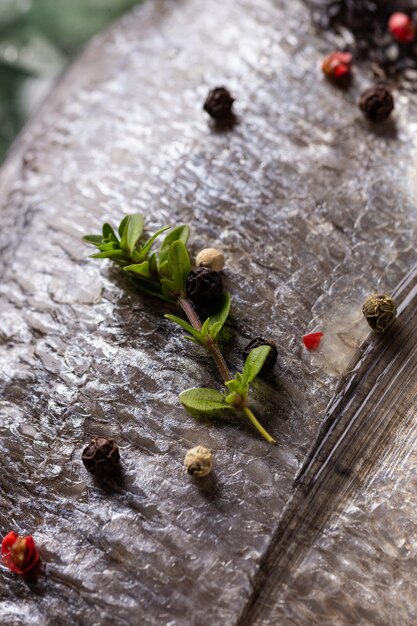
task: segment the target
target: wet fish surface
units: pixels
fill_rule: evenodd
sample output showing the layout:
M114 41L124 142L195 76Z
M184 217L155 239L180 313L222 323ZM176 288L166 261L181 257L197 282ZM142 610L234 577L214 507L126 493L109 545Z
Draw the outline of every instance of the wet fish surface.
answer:
M91 43L17 142L1 173L0 264L2 275L0 319L0 453L0 526L3 534L11 530L34 535L48 572L35 588L1 569L0 625L182 625L255 623L268 624L412 624L417 610L413 589L415 502L413 347L413 268L417 261L415 102L406 92L396 92L396 111L389 123L374 129L361 117L356 100L372 78L368 66L357 68L352 88L344 93L322 81L319 61L335 42L331 35L315 35L306 6L297 1L247 0L200 2L159 0L145 3ZM233 297L233 339L224 351L232 372L242 367L241 350L253 335L271 336L280 348L275 378L261 378L255 387L254 406L279 445L269 447L247 424L199 422L182 410L177 394L188 387L220 385L216 374L197 347L186 345L181 332L163 318L160 305L135 292L118 272L89 258L81 236L98 230L104 220L115 224L128 212L144 213L149 233L165 224L190 223L192 252L208 246L222 248L226 258L225 282ZM383 343L369 339L359 308L371 291L392 292L396 287L401 306L397 336ZM83 446L98 433L114 437L120 446L124 479L104 487L87 474L80 460ZM201 108L208 90L223 83L234 94L238 123L230 130L215 129ZM191 482L181 466L186 450L200 443L214 451L215 474L203 483ZM348 430L348 416L368 385L387 396L372 428L372 416L378 407L367 394L368 415L362 411L353 424L365 424L363 431ZM313 328L325 331L322 349L316 356L303 351L301 336ZM325 416L341 373L356 357L357 370L345 376ZM313 531L307 504L321 508ZM302 504L301 519L294 518L294 501ZM347 497L330 497L341 484ZM382 379L371 379L380 365Z

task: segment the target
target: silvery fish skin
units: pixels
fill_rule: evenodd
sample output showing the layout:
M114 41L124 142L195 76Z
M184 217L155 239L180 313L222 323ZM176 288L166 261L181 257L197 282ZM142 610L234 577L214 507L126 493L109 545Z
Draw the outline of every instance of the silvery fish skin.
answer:
M393 618L400 623L413 623L413 605L398 599L393 588L396 579L407 585L412 600L412 570L408 555L400 568L395 561L403 556L405 541L407 552L411 553L412 519L403 520L409 515L409 495L412 491L414 460L403 440L412 438L415 425L417 357L414 340L417 322L417 266L414 266L394 292L399 315L383 336L375 334L364 341L338 385L338 389L328 407L317 438L296 478L293 494L286 507L258 570L253 590L238 624L281 624L282 611L301 614L306 623L360 623L365 616L374 623L389 624ZM392 581L384 596L394 600L394 614L386 609L385 601L376 603L380 592L381 578L386 579L391 567ZM359 603L355 588L359 579L364 592ZM388 550L381 564L381 546ZM325 602L319 599L324 587L326 593ZM335 593L335 571L340 581ZM396 548L399 556L392 560Z
M414 102L404 94L397 95L393 121L373 130L357 110L358 96L371 80L370 68L357 68L351 91L342 93L323 81L319 61L336 41L315 36L306 6L297 1L243 0L175 3L163 0L144 4L90 44L16 144L0 175L3 200L0 216L1 311L0 498L1 530L33 533L48 571L36 592L3 569L0 596L1 625L133 624L191 626L206 623L234 625L253 607L259 565L293 492L293 483L318 432L339 377L368 332L357 311L370 291L391 292L416 261ZM161 307L135 293L118 271L89 258L81 236L98 230L105 219L116 224L126 212L144 212L149 232L167 223L190 222L192 251L210 246L223 249L226 259L225 283L233 295L234 341L224 350L232 372L241 367L240 351L253 335L273 337L279 348L278 382L260 378L253 394L254 409L279 443L269 447L247 424L195 422L180 406L177 393L191 386L219 386L218 377L198 348L186 344L181 333L162 317ZM397 613L408 618L416 609L411 583L415 546L408 531L416 517L411 464L414 435L405 428L387 442L384 461L371 462L371 476L322 530L309 555L295 565L291 584L258 614L260 623L313 624L317 615L333 624L348 624L350 606L369 623L405 623L391 618ZM120 447L125 479L103 490L84 470L80 451L98 433L115 438ZM208 89L223 84L233 93L238 123L229 131L215 129L201 108ZM199 444L211 449L216 457L214 478L200 487L188 479L181 466L186 449ZM326 332L321 352L314 356L302 350L301 335L318 328ZM401 596L390 591L391 622L381 599L399 575L403 588Z

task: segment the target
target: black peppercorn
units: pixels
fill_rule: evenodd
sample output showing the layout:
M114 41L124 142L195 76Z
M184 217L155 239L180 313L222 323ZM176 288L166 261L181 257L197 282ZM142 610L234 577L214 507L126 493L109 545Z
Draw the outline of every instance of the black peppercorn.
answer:
M82 460L87 470L97 476L101 476L115 469L118 465L120 458L119 449L114 439L99 436L94 438L83 451L82 456Z
M382 85L376 85L365 90L362 94L360 100L359 105L366 118L372 121L379 122L386 120L388 118L394 107L394 102L392 94L386 86Z
M234 99L228 90L223 87L217 87L209 92L204 104L203 108L210 116L216 120L224 120L231 116Z
M205 267L189 272L186 282L186 292L187 296L192 302L198 306L205 306L215 302L223 293L223 283L221 275L217 272L211 269Z
M278 351L276 345L272 340L259 336L254 338L247 344L242 353L245 362L249 355L250 351L261 346L266 345L272 347L265 362L264 367L272 368L275 364L278 355Z

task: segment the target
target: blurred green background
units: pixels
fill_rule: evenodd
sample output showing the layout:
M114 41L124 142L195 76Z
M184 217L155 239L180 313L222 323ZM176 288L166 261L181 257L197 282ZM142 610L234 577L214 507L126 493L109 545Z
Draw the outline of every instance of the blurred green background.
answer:
M0 162L2 161L9 146L27 119L45 97L65 67L80 50L90 37L101 30L109 23L136 4L140 0L0 0Z

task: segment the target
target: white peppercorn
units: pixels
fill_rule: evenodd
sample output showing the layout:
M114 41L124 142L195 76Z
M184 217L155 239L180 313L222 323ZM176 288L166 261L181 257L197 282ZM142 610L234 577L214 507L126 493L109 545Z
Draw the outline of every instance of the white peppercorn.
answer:
M223 270L224 266L224 257L223 253L219 250L214 248L206 248L199 252L196 258L196 267L206 267L215 271L219 272Z
M206 476L212 471L213 465L213 456L210 450L202 446L198 445L187 452L184 461L184 465L188 473L192 476L198 478Z

